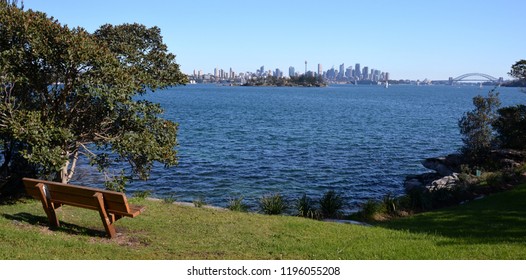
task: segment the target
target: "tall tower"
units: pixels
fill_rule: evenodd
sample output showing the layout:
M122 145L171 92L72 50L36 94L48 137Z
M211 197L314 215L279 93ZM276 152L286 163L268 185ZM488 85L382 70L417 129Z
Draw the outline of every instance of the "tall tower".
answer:
M305 70L304 75L308 74L307 73L307 61L305 61Z
M292 66L290 66L289 69L289 77L294 77L295 75L295 68Z
M360 63L356 63L355 66L355 77L359 79L361 78L361 68Z
M318 76L322 76L323 74L322 64L318 64Z
M343 62L339 67L339 71L338 76L339 79L343 79L345 74L345 66Z
M363 67L362 72L363 80L368 80L369 78L369 68L370 67L367 66Z

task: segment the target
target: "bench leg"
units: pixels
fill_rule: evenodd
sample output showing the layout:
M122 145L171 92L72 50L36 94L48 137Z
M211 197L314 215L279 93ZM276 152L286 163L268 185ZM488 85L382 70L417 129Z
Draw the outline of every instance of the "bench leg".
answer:
M52 202L48 201L46 194L45 195L44 184L39 183L37 186L39 190L41 203L48 218L50 227L55 228L60 226L58 218L55 211L55 208Z
M107 233L110 238L114 238L116 236L116 232L112 222L109 217L105 208L104 205L103 195L100 193L96 193L94 196L98 203L99 213L104 226Z

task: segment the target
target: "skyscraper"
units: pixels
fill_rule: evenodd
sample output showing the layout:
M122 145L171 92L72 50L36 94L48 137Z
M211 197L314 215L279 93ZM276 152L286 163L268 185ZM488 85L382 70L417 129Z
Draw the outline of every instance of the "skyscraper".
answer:
M350 66L346 69L345 76L347 78L351 78L352 76L352 66Z
M338 76L339 79L343 79L343 78L345 74L345 66L343 62L339 67L339 71Z
M355 78L360 79L361 77L361 68L360 63L356 63L355 66Z
M295 75L295 68L292 66L290 66L289 69L289 77L294 77Z
M367 66L365 66L362 71L362 76L364 80L368 80L369 78L369 67Z
M318 64L318 76L322 76L323 74L322 64Z

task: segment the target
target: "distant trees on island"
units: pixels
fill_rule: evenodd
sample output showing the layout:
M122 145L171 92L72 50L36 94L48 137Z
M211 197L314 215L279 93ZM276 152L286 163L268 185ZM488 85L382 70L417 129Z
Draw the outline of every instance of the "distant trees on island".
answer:
M292 87L296 86L311 87L324 87L328 85L321 76L311 76L301 75L288 78L283 77L267 76L253 77L252 79L248 79L245 83L241 84L244 86L265 86Z

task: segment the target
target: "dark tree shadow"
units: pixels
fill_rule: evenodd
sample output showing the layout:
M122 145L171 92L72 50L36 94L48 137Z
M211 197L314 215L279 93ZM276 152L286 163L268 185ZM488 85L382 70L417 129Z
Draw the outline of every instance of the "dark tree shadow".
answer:
M63 232L68 234L79 235L86 235L91 236L106 237L106 232L104 231L97 230L84 227L61 221L60 222L60 227L56 228L49 227L48 219L44 216L37 216L26 212L22 212L11 215L9 214L2 214L3 217L9 220L17 221L26 223L37 226L41 226L48 227L53 231Z
M385 228L400 230L406 230L412 232L433 234L451 238L453 240L449 243L468 244L483 244L520 243L524 244L526 241L526 187L506 192L493 195L481 200L473 201L465 205L461 205L410 217L391 221L384 223L378 225Z

